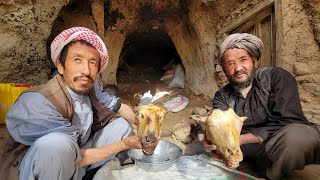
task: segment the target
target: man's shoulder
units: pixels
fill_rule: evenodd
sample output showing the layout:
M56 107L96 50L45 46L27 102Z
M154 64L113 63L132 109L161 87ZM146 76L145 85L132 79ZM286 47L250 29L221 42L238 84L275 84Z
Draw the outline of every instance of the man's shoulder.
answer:
M48 100L44 95L39 92L33 91L29 91L31 92L26 92L22 93L17 101L22 102L20 103L24 102L31 105L37 104L41 102L48 101Z
M259 80L264 79L273 79L274 77L283 76L292 76L287 70L281 67L261 67L263 68L258 68L256 71L255 78Z
M217 93L223 94L230 93L234 91L231 84L229 83L227 84L217 91Z

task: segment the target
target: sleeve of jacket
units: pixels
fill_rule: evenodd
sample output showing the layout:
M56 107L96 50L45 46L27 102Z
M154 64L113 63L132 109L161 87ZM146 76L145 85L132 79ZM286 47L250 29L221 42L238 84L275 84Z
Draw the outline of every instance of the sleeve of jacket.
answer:
M37 92L27 92L22 94L11 108L7 114L6 119L6 124L8 131L13 138L18 142L27 145L31 146L36 140L44 135L54 132L62 132L70 135L75 141L78 136L78 130L72 125L70 121L62 116L56 109L50 101L41 94Z
M109 94L106 92L100 90L96 88L95 87L95 92L98 102L111 111L117 112L119 110L121 103L121 102L120 98L117 97Z
M271 92L269 96L269 100L268 107L271 111L272 116L268 118L271 121L277 121L281 123L287 124L289 122L299 122L306 123L307 121L302 110L300 102L299 94L296 81L292 74L285 70L281 68L273 68L271 75Z

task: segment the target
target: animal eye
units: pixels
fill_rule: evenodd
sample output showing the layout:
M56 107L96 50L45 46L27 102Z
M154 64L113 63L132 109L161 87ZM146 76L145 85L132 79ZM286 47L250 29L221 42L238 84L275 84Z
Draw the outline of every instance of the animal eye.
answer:
M139 115L141 116L139 117L144 118L144 115L142 114Z

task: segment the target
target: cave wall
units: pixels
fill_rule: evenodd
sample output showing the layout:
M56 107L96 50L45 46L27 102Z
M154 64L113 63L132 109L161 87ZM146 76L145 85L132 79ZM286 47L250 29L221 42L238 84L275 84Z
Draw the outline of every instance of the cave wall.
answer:
M285 68L294 74L294 75L297 80L303 109L309 120L320 123L320 73L319 71L320 67L319 34L320 20L319 22L320 6L320 1L314 1L310 5L318 7L315 16L308 16L311 10L307 8L303 8L302 4L298 1L283 0L280 11L281 15L280 21L281 25L281 33L279 35L279 48L279 54L278 58L280 61L279 65ZM315 23L318 23L317 28L315 27Z
M48 62L46 50L46 41L50 34L52 29L51 25L57 16L60 10L64 5L68 4L69 0L43 1L33 1L22 0L18 1L6 1L0 3L0 37L1 41L0 56L0 82L3 83L7 82L39 84L47 81L50 70L49 62Z
M1 21L0 32L1 43L0 56L0 83L9 82L39 84L48 80L52 65L47 49L53 37L66 28L73 26L85 26L97 32L106 43L110 58L107 69L103 73L103 83L116 83L116 75L120 54L127 36L136 31L148 32L155 28L161 28L170 36L186 70L186 87L190 89L197 94L202 94L212 97L225 81L220 67L216 65L217 48L225 36L224 29L243 17L243 14L264 4L269 3L275 3L276 25L277 65L290 71L296 77L303 107L309 119L313 120L320 119L320 77L319 73L320 61L319 41L320 37L320 0L231 0L227 2L222 0L188 0L184 1L176 0L161 1L139 0L124 1L84 0L76 0L37 1L20 0L0 2Z
M219 16L220 22L219 20L217 31L217 42L221 42L224 36L224 29L237 20L246 12L251 10L251 8L257 7L262 4L269 4L273 2L275 6L276 39L276 52L277 66L285 68L294 75L298 83L298 87L303 109L307 118L311 121L318 123L320 122L320 78L319 73L320 63L319 38L320 22L319 18L320 14L320 1L312 0L305 1L295 0L290 0L258 1L246 1L236 8L231 7L232 13L225 16ZM217 81L219 82L223 82L221 75L221 68L217 68L215 72L219 73ZM219 12L218 14L223 14Z

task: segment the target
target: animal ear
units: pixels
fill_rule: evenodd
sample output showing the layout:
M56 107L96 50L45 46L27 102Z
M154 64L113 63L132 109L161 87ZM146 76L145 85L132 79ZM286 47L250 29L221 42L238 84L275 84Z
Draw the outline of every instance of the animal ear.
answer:
M245 117L240 117L240 120L243 122L249 117L243 116Z
M214 126L214 119L213 118L209 118L209 116L206 120L206 123L210 126Z
M134 106L133 110L136 115L137 115L140 110L139 106Z
M138 111L134 111L134 113L136 116L136 118L139 114L139 112Z

